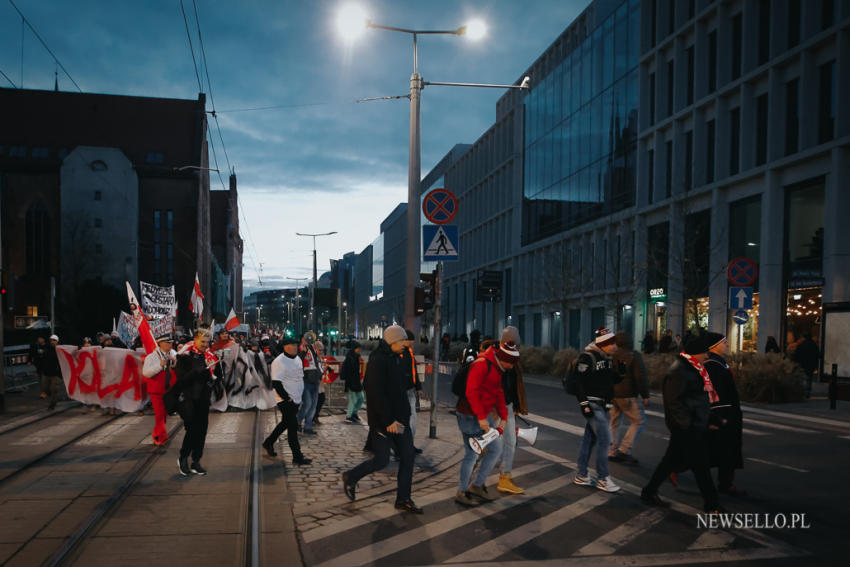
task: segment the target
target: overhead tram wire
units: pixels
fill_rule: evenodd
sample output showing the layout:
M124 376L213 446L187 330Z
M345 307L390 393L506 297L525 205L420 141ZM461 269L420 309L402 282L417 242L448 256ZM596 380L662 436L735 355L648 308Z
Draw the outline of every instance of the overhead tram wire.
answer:
M84 92L56 56L37 32L31 22L27 19L16 5L13 0L9 0L10 3L20 16L22 20L31 31L54 60L58 67L62 69L65 74L71 81L80 93Z
M0 75L1 75L11 84L13 88L18 88L12 80L0 69Z
M191 54L194 68L198 84L199 92L203 92L203 88L199 73L198 74L197 63L194 52L191 36L189 29L188 22L183 2L183 0L180 0L180 5L183 17Z

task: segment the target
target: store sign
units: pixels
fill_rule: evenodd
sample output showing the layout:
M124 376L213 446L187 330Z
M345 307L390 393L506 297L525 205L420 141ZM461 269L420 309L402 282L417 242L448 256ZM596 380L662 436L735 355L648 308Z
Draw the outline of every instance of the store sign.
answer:
M655 302L665 300L667 296L664 288L654 288L649 290L649 297L650 301Z

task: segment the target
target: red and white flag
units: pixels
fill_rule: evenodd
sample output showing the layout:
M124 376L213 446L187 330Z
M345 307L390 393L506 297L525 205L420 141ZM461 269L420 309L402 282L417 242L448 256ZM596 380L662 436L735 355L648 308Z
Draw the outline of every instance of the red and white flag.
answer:
M190 299L189 309L191 310L196 317L201 318L203 311L203 301L204 297L201 290L197 272L192 293Z
M233 308L231 310L224 324L224 328L228 331L230 331L234 329L240 325L240 321L237 317Z
M126 285L131 314L137 329L146 353L149 354L157 349L156 341L151 330L146 317L142 311L141 307L129 283L126 281Z

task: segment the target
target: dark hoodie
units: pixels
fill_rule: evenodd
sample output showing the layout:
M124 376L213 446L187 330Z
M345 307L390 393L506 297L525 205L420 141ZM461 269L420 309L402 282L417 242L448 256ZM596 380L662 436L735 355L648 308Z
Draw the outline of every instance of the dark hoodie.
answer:
M389 344L382 339L377 349L370 354L365 373L363 384L368 402L367 407L367 414L369 427L382 432L395 421L404 424L409 423L410 415L410 406L407 395L408 384L405 379L404 359L393 352Z

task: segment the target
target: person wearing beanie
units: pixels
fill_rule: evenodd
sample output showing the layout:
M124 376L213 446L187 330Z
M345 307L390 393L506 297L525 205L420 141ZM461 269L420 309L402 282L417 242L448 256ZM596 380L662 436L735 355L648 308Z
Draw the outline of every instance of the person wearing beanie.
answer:
M743 416L740 404L740 399L732 372L724 357L728 352L728 343L725 336L719 333L708 333L710 344L708 357L704 365L718 398L711 406L711 412L716 426L709 426L709 452L712 466L718 467L717 486L718 492L735 496L745 496L746 492L734 486L735 470L743 468L742 445L743 438L742 434Z
M508 425L508 416L505 393L502 385L504 373L514 368L519 359L520 354L516 342L494 343L487 347L470 365L467 377L465 396L460 397L456 409L456 415L465 451L461 464L458 490L455 497L455 501L465 506L477 506L480 501L487 502L493 500L493 496L489 493L485 484L486 479L500 461L505 441L504 433ZM494 426L501 434L487 446L486 452L481 459L475 479L471 478L478 454L473 451L469 443L470 438L480 436L489 431ZM498 422L492 416L494 409L498 416Z
M480 351L481 339L481 333L477 328L470 332L470 342L465 348L462 354L461 360L461 364L470 362L476 359Z
M500 468L500 472L497 490L504 493L513 494L522 494L524 490L514 484L512 477L512 469L517 442L516 415L528 415L527 401L520 363L518 359L512 368L508 369L502 374L502 387L504 392L507 412L507 423L504 430L504 444ZM512 326L507 326L503 331L500 339L499 348L517 347L520 341L518 329Z
M363 462L352 469L342 473L343 490L350 500L354 501L357 482L363 477L386 467L389 462L391 447L400 461L397 479L396 509L419 514L424 512L411 500L411 494L414 459L414 446L410 429L407 425L410 419L410 406L408 401L403 354L407 337L405 330L397 325L390 325L384 332L384 336L376 350L370 354L365 373L364 386L368 400L367 413L369 428L369 442L374 453L374 458Z
M341 368L341 378L348 396L348 403L346 416L346 420L352 423L361 423L358 412L362 406L364 399L361 372L361 356L360 358L361 344L353 340L350 344Z
M585 430L580 449L574 483L583 486L593 486L607 492L617 492L621 488L609 477L608 462L608 454L610 443L610 421L608 412L614 396L614 385L622 380L622 376L616 371L611 356L617 349L615 335L606 327L599 327L595 333L595 339L587 345L576 361L575 365L576 379L576 396L582 413L586 419ZM595 445L597 453L596 479L591 479L588 475L588 464Z
M646 424L645 409L649 404L649 395L647 373L641 354L633 349L631 339L626 333L618 332L615 336L617 351L613 357L616 368L623 376L623 380L614 385L614 397L609 411L612 442L609 451L609 461L637 466L638 462L632 455L632 450ZM618 445L618 430L623 415L629 420L629 428ZM642 397L642 403L637 397Z
M720 401L703 363L708 359L708 352L714 343L709 334L699 334L691 337L663 379L662 388L665 413L665 421L670 432L670 438L667 449L648 483L642 490L641 499L645 504L653 506L670 506L658 497L658 489L671 473L692 469L703 499L704 509L707 513L719 510L718 495L712 480L709 468L708 432L710 423L714 425L709 404Z
M284 337L281 341L283 352L273 360L271 367L271 376L275 399L281 414L281 420L267 438L263 441L262 446L267 452L269 456L277 456L274 446L281 434L287 430L287 440L293 456L293 463L299 465L308 465L313 461L305 457L301 450L297 432L297 422L296 418L304 389L304 371L302 362L298 355L299 349L299 342L297 338L291 337Z

